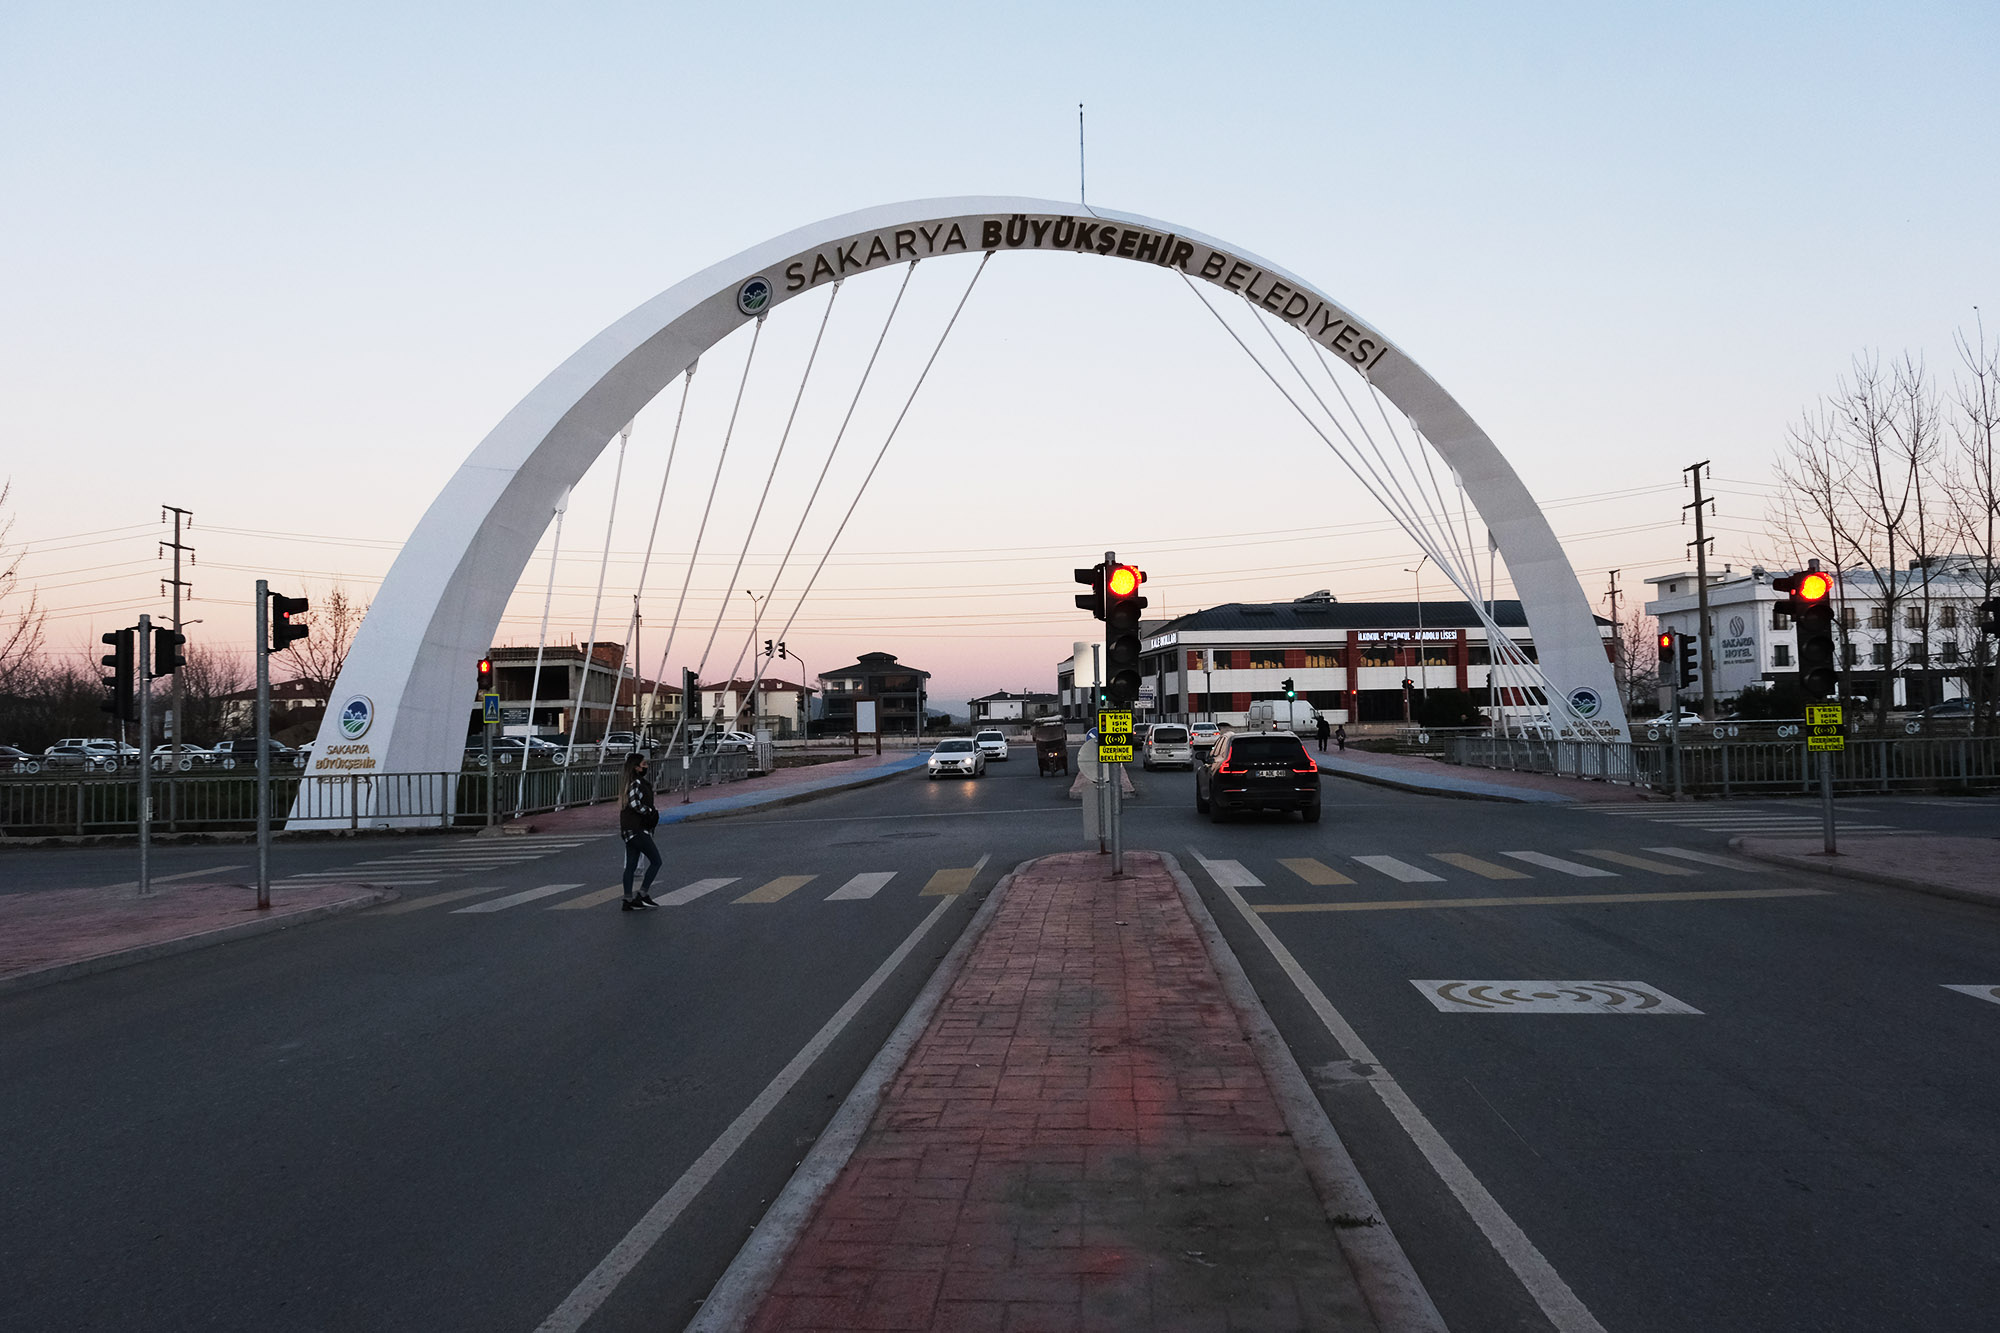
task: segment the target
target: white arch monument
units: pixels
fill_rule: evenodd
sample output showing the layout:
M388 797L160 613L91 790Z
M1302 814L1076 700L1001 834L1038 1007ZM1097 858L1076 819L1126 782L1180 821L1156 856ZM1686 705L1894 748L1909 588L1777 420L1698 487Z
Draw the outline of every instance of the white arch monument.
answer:
M313 775L456 771L462 758L475 662L488 651L504 610L564 490L575 485L625 424L712 345L768 309L839 278L924 258L1000 250L1064 250L1150 264L1210 282L1292 325L1362 374L1416 426L1459 476L1511 571L1556 712L1601 734L1624 736L1625 717L1594 617L1566 556L1535 501L1491 440L1443 387L1380 332L1304 280L1263 260L1191 231L1145 217L1024 198L968 197L890 204L831 218L769 240L683 280L609 326L546 377L478 445L432 504L396 559L353 643L314 747Z

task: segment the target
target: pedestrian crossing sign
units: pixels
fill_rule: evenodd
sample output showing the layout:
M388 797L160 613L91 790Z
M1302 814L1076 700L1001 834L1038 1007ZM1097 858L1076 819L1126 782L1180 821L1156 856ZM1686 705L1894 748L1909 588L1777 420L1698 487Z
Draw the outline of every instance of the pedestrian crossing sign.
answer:
M500 696L495 692L487 692L481 696L483 704L483 722L490 724L501 722Z

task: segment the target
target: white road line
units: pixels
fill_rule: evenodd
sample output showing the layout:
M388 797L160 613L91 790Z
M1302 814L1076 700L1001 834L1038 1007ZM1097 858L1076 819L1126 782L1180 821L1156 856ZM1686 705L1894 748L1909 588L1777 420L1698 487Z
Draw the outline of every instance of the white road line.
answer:
M149 877L149 883L158 884L197 878L208 875L223 874L248 868L240 865L229 865L167 875L154 875ZM136 889L139 883L135 880L101 887L112 890L127 889Z
M1613 872L1535 851L1508 851L1500 853L1510 858L1580 878L1619 877Z
M1604 1329L1536 1247L1433 1126L1261 918L1238 893L1226 887L1221 890L1256 934L1349 1059L1375 1067L1375 1074L1366 1080L1522 1284L1559 1333L1605 1333Z
M863 984L655 1204L542 1324L536 1333L574 1333L600 1307L626 1275L644 1259L688 1205L719 1172L917 946L938 919L957 901L956 897L943 898Z
M859 899L870 899L882 891L889 881L896 878L896 871L875 871L869 875L858 875L826 896L827 903L853 903Z
M1355 861L1401 882L1411 883L1426 882L1444 882L1442 877L1390 856L1382 855L1363 855L1350 858Z
M484 913L495 912L581 887L581 883L562 883L542 886L455 910L453 914Z
M699 880L658 898L659 903L663 906L675 906L684 905L737 882L740 877L725 877Z
M1671 846L1655 846L1642 849L1648 852L1720 867L1754 873L1768 873L1770 866L1746 860Z
M1188 849L1218 886L1226 888L1235 887L1264 887L1263 882L1236 860L1210 860L1191 845Z

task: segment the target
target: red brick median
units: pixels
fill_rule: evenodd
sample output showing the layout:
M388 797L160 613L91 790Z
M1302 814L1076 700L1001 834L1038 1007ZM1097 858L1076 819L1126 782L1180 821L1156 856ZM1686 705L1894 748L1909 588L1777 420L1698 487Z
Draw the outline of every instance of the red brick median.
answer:
M790 1255L751 1327L758 1330L1371 1329L1375 1327L1260 1066L1161 858L1138 852L1122 881L1104 879L1107 857L1083 854L1046 858L1018 876L853 1154Z

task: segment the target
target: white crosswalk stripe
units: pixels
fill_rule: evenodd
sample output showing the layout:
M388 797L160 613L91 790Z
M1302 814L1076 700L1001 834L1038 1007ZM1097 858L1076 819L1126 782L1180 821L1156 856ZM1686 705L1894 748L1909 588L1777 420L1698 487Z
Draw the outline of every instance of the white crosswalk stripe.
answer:
M839 888L827 896L826 901L846 901L870 899L880 892L895 876L895 872L873 872L855 875Z
M1533 851L1508 851L1501 854L1509 858L1549 869L1578 878L1618 877L1614 872L1564 859L1545 853Z
M1391 856L1383 855L1360 855L1350 858L1357 862L1401 882L1410 883L1443 882L1443 877Z
M578 882L546 885L456 909L453 914L475 914L496 912L582 887Z
M656 899L663 906L682 906L738 882L741 877L720 877L699 880Z

